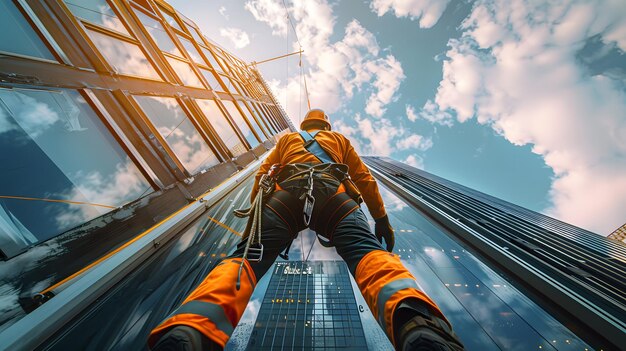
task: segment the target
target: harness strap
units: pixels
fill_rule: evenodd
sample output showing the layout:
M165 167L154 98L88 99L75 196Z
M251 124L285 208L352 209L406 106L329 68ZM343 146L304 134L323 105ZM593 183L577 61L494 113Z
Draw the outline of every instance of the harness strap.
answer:
M340 192L332 196L316 214L311 227L313 229L329 241L332 241L334 232L338 224L348 215L359 208L359 206L346 192Z
M319 133L319 129L310 133L307 131L300 131L300 135L304 141L304 145L305 149L311 153L323 163L335 163L333 160L317 141L314 137Z

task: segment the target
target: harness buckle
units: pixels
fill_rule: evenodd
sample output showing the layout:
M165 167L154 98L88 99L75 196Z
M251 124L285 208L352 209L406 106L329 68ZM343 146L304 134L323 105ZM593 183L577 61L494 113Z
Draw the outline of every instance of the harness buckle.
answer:
M251 244L248 250L248 255L247 253L246 259L250 262L259 262L262 260L263 256L264 249L263 245L259 242L260 243L251 243Z
M304 224L308 227L310 223L315 203L315 198L309 193L307 193L305 199L304 207L303 212Z

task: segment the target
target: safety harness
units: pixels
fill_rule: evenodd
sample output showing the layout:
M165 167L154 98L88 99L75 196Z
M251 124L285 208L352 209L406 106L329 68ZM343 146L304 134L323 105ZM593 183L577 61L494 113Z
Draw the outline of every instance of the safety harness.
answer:
M303 138L305 149L314 155L322 163L316 164L300 163L284 165L274 164L269 171L260 178L258 192L249 209L233 211L237 217L250 217L242 237L247 240L243 258L253 262L261 261L263 256L263 246L261 242L262 222L261 224L263 205L275 212L286 223L294 238L297 233L308 227L315 231L321 244L327 247L332 246L332 237L335 229L341 220L358 208L363 200L356 186L350 178L347 165L335 162L314 138L319 131L308 132L302 130L299 135ZM237 289L239 289L240 279L243 263L243 259L237 278ZM323 185L322 189L317 189L314 197L314 187L316 182ZM281 257L288 259L289 244ZM291 193L302 193L298 198Z

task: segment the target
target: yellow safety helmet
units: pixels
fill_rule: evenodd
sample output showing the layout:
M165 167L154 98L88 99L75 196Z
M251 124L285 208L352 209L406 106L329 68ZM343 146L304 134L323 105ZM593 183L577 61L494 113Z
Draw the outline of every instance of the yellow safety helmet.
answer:
M306 114L300 125L301 130L305 130L313 124L318 124L321 122L327 126L329 131L331 130L331 126L328 115L326 115L324 111L320 109L310 109Z

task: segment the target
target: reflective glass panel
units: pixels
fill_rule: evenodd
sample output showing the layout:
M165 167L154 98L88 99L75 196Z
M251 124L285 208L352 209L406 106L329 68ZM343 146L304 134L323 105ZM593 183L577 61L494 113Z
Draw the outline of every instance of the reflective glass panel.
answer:
M221 85L219 83L212 72L208 70L200 68L200 71L205 78L209 83L212 89L222 91Z
M71 201L76 203L48 202L39 200L11 199L0 199L0 246L4 251L5 246L23 247L52 237L136 199L151 187L108 130L81 95L74 91L48 91L0 89L0 159L4 166L0 175L0 195L44 199Z
M17 8L10 1L0 1L0 33L2 33L3 40L0 40L0 50L3 51L29 56L42 58L52 60L56 60Z
M166 97L135 96L135 99L139 104L180 161L191 174L195 174L218 163L218 160L175 99Z
M173 16L168 13L168 12L161 9L160 9L163 16L170 26L179 30L182 32L183 31L179 24L178 23L174 18Z
M180 36L179 35L179 39L185 48L188 52L193 61L204 65L204 61L199 53L196 49L192 42Z
M221 139L234 156L238 156L248 150L239 138L218 107L215 101L209 100L197 99L196 101L210 123L216 131L216 132Z
M263 132L261 131L265 129L261 126L259 124L253 117L253 113L255 117L256 115L253 111L252 115L251 113L247 107L242 103L240 103L240 106L248 120L252 125L256 133L264 140L265 136Z
M194 72L188 63L180 61L174 58L166 57L166 58L170 64L174 69L185 85L196 87L204 88L204 87L200 80Z
M249 144L254 148L256 146L260 143L254 135L245 121L243 117L236 107L232 101L224 100L223 103L226 108L233 119L235 123L244 135Z
M239 94L237 90L235 88L233 81L228 77L224 75L220 75L222 80L225 84L228 91L234 94Z
M221 72L222 71L211 51L202 47L201 48L208 60L210 64L210 67L217 71Z
M145 14L141 11L135 10L135 12L147 30L153 38L161 50L167 53L181 57L183 55L181 53L163 27L161 23L155 19Z
M204 40L203 40L199 30L198 30L191 26L188 26L188 28L191 34L194 38L199 44L205 44Z
M121 74L127 74L160 80L159 76L138 46L134 44L114 38L96 31L88 30L87 32L106 60Z
M102 26L115 31L129 35L130 35L123 24L110 6L106 0L64 0L68 7L75 16L85 20Z

